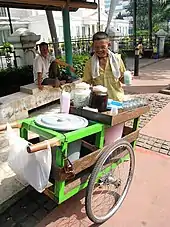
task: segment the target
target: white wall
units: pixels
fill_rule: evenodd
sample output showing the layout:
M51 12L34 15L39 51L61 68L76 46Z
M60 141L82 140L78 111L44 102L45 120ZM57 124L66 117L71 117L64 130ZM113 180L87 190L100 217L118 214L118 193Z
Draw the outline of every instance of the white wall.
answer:
M43 21L35 21L30 23L28 29L32 32L33 32L38 35L41 35L41 40L38 42L46 41L44 42L49 42L50 34L50 33L47 22L46 20L41 20Z
M111 24L111 28L112 26L115 30L119 30L119 32L120 32L122 36L126 36L129 35L129 22L128 20L114 19L113 19Z
M88 27L90 26L90 33L91 37L93 34L92 30L97 31L97 26L98 18L97 13L90 11L90 15L89 16L89 11L84 9L83 16L85 17L81 17L81 14L82 10L78 10L77 12L71 13L70 14L70 19L71 35L72 39L76 38L78 34L78 30L79 30L79 34L81 38L83 35L83 31L85 32L85 36L88 37L89 33L89 31ZM29 27L30 30L38 35L40 34L41 38L40 42L43 41L49 42L51 39L50 33L46 16L45 12L43 15L40 15L29 18L30 22ZM129 29L129 22L130 21L126 20L113 19L111 26L116 30L118 29L122 36L123 35L128 35ZM63 42L63 27L62 16L61 12L55 12L53 13L56 26L56 29L59 40L59 42ZM107 22L107 17L104 13L101 17L101 27L103 27L103 31L105 29Z

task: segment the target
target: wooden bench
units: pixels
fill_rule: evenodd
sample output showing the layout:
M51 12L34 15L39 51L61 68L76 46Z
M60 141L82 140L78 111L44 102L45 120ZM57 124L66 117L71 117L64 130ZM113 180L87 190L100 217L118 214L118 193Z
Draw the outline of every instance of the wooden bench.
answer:
M43 95L46 91L51 92L53 92L59 89L55 88L51 87L53 86L44 86L43 90L39 90L38 86L34 83L30 83L32 84L25 85L20 87L20 92L26 93L27 94L36 95L40 93Z

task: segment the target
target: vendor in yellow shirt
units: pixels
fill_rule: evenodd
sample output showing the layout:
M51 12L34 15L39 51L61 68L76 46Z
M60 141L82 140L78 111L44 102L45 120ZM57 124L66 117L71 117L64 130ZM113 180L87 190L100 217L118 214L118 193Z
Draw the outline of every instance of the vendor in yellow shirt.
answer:
M94 86L98 85L102 85L108 89L108 94L109 98L118 101L123 101L124 96L124 92L121 83L123 83L124 73L126 70L120 54L116 54L112 53L109 49L110 43L108 35L104 32L97 32L97 33L93 35L93 47L94 53L91 59L87 62L85 66L83 78L83 82L85 82L89 84Z

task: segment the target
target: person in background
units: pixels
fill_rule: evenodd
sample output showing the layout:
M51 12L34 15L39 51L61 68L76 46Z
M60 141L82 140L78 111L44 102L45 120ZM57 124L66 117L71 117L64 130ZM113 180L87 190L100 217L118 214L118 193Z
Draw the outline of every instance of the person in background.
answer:
M139 58L142 58L143 56L143 47L142 38L140 38L138 44L138 46L137 46L139 50Z
M85 66L84 70L83 81L91 85L101 85L107 88L108 90L108 97L111 99L118 101L123 101L124 97L124 93L123 89L121 85L124 81L124 72L126 71L125 66L121 58L121 55L112 53L109 49L110 45L109 37L108 37L107 33L103 32L97 32L97 33L93 35L93 48L94 52L93 56L89 59Z
M70 65L64 62L54 58L54 57L49 54L48 44L44 42L43 42L39 44L40 53L36 56L33 63L33 67L34 81L37 85L40 90L44 89L43 88L43 85L50 85L54 87L58 87L63 84L65 83L65 81L61 81L59 80L60 74L59 65L62 66L71 68L69 69L74 72L74 68Z

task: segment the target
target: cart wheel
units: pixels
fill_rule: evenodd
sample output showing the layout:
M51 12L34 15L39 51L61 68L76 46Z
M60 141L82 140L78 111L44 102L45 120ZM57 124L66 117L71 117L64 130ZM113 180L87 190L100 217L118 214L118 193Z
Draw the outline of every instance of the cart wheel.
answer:
M96 223L102 223L109 219L120 207L127 193L131 183L134 171L135 163L135 158L133 149L131 145L127 142L122 139L117 142L103 148L102 149L102 154L97 161L91 174L86 192L85 205L87 215L92 222Z

